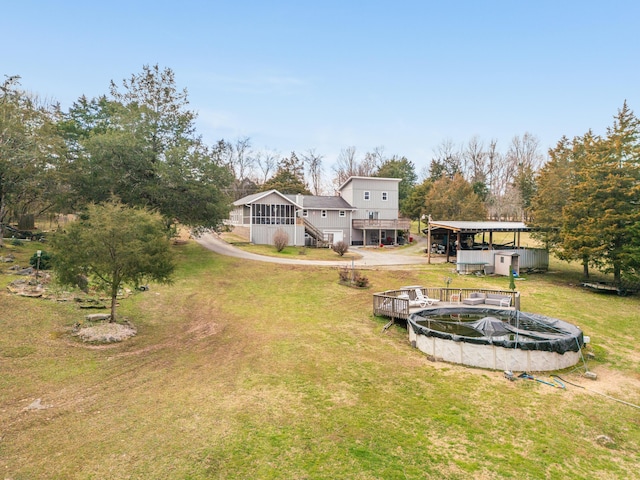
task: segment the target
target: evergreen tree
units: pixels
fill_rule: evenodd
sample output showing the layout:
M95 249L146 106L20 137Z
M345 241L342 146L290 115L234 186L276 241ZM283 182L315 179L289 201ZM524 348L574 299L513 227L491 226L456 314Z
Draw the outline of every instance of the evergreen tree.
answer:
M432 219L445 220L484 220L487 216L486 208L484 204L473 190L472 185L459 174L457 174L451 179L444 177L434 182L425 198L425 213L431 215Z
M233 179L218 146L209 149L195 133L194 120L196 115L188 109L187 93L176 88L173 72L169 69L162 70L157 66L144 66L143 72L124 81L120 90L112 81L110 95L91 100L82 97L70 110L62 127L72 154L69 158L70 205L77 209L89 203L105 202L114 195L130 206L142 206L157 209L169 225L175 221L194 227L216 228L227 218L229 199L226 193Z
M36 99L19 89L19 76L6 77L0 88L0 246L2 246L4 229L3 224L37 208L39 213L55 203L59 182L59 160L63 155L63 144L56 128L57 109L39 105Z
M304 165L293 151L290 157L281 159L278 165L275 175L265 182L261 187L261 191L267 191L273 189L285 194L295 194L312 195L304 180Z
M399 207L401 212L405 215L407 215L405 204L417 180L417 176L415 172L415 167L413 163L404 157L399 158L394 157L385 161L378 169L374 176L386 178L397 178L402 179L398 187Z
M569 200L563 211L562 246L564 258L581 258L606 273L612 273L616 282L620 281L623 275L632 275L638 260L633 257L638 248L637 224L640 220L640 123L625 102L615 118L613 126L607 129L607 135L604 139L587 135L578 142L574 140L574 181L570 187Z

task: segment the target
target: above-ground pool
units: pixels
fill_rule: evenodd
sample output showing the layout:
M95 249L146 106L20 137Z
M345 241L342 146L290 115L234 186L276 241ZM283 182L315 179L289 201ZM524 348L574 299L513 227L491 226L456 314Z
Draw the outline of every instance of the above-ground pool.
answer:
M443 307L423 309L409 316L408 322L409 338L414 346L429 355L445 361L483 368L519 371L547 371L563 369L575 365L579 361L584 340L582 331L577 327L561 320L526 312L485 308Z

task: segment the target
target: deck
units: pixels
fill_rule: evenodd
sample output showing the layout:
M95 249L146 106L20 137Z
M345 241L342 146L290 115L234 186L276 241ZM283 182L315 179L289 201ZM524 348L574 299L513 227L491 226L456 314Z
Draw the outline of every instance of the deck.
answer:
M440 288L429 288L418 286L409 286L377 293L373 294L373 315L387 317L393 320L398 319L407 320L411 314L422 310L429 309L452 307L477 308L477 309L492 308L503 310L520 310L520 296L519 292L508 290L470 289ZM489 294L498 294L512 299L509 307L501 307L497 305L490 305L484 304L472 305L464 304L463 300L470 297L475 292ZM415 288L420 288L423 294L439 301L431 306L423 307L412 305L415 295Z

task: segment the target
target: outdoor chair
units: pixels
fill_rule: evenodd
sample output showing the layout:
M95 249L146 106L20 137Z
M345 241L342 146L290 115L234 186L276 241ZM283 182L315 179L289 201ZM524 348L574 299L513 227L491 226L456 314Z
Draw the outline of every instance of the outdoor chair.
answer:
M431 306L435 303L437 303L440 301L437 299L431 298L424 294L423 293L420 289L416 288L415 291L415 302L421 307Z

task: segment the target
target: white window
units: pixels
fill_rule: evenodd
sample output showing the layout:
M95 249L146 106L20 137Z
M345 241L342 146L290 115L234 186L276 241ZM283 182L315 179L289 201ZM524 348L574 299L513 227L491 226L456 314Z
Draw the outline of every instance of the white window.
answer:
M342 218L346 217L346 213L343 209L342 211L339 211L339 217L343 217Z
M302 216L304 217L308 217L308 210L303 210L302 212Z
M322 218L326 218L327 216L327 212L326 210L322 210L321 212L321 216Z
M368 191L364 191L364 200L370 200L370 192Z
M382 199L383 201L387 201L388 199L388 192L382 192Z

